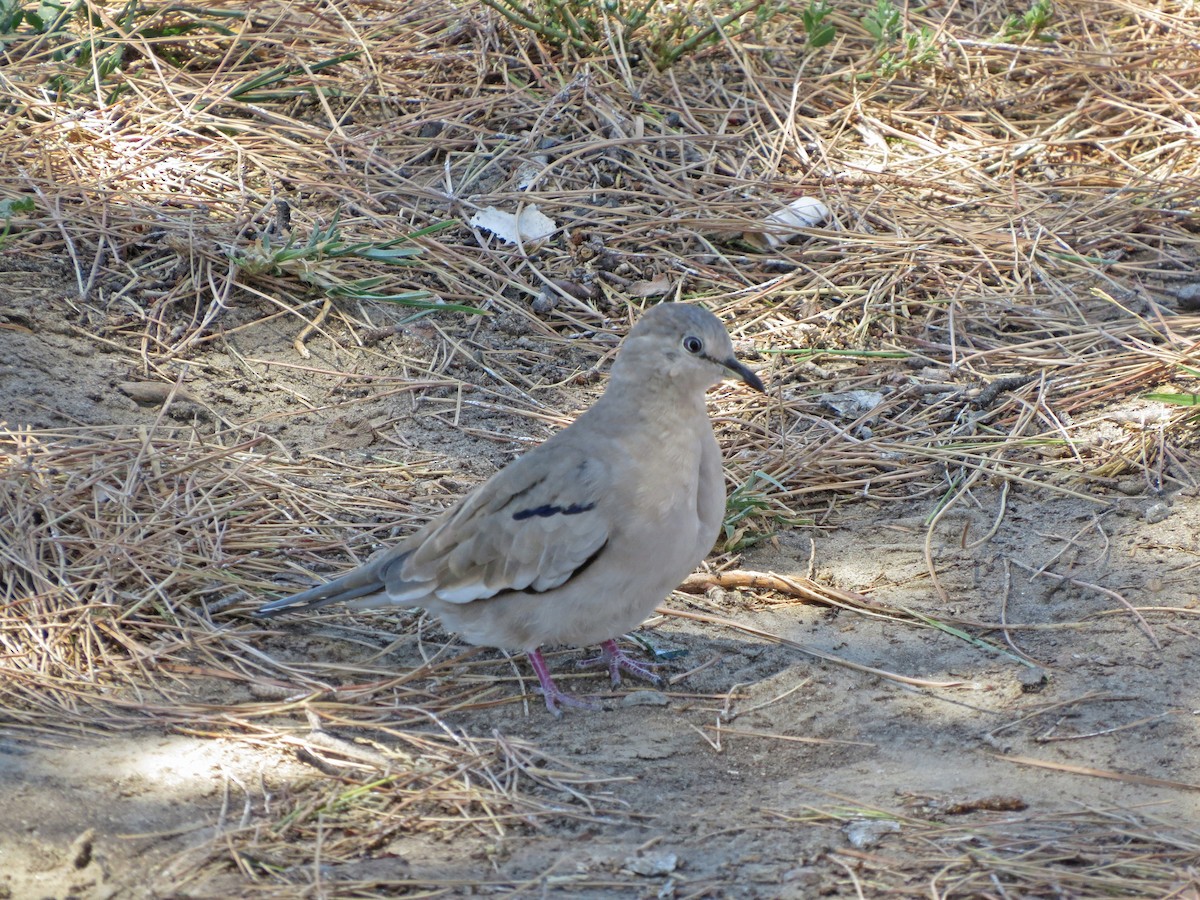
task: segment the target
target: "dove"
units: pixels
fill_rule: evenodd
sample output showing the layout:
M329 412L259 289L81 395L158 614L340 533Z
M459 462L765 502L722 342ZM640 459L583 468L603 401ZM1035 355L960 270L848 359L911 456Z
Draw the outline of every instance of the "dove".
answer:
M713 548L724 517L726 498L721 456L706 409L705 391L730 376L763 393L760 377L737 359L727 330L712 312L684 303L662 303L645 312L621 344L602 396L571 424L505 467L443 514L357 568L326 583L263 605L254 615L264 617L339 603L356 610L384 606L421 607L439 618L444 628L473 645L525 652L538 679L547 708L557 717L564 706L596 709L590 702L566 693L555 684L540 648L551 645L601 646L600 656L578 662L579 667L605 666L615 687L622 672L661 685L661 677L620 649L616 639L640 625Z

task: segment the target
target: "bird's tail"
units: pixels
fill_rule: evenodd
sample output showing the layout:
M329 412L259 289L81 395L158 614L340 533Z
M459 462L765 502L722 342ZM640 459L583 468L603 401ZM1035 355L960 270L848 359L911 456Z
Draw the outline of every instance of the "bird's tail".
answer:
M368 563L331 581L313 587L305 591L284 597L266 604L253 613L255 617L266 618L293 611L308 611L318 609L330 604L348 601L383 591L385 587L374 565Z

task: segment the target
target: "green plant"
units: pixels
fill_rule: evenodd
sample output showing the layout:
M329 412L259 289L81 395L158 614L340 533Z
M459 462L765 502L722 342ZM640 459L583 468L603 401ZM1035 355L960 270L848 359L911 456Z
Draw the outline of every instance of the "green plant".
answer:
M626 48L642 38L658 70L667 69L685 55L719 40L724 36L735 36L764 23L778 10L769 0L733 0L727 13L719 16L708 8L708 2L668 3L655 0L482 0L485 4L514 24L533 32L562 48L571 48L583 54L592 55L602 52L614 36ZM744 21L752 12L753 18L748 25ZM739 25L731 35L727 29Z
M878 75L883 78L890 78L904 71L927 64L937 57L937 48L933 32L928 27L922 26L918 31L909 33L904 36L899 51L884 51L879 58Z
M351 51L340 55L305 65L294 65L280 66L246 79L229 91L228 98L250 103L259 103L289 99L299 94L311 96L317 93L313 87L307 86L286 91L266 91L264 88L277 86L292 76L313 73L360 56L361 51Z
M804 524L804 520L792 516L788 510L777 502L770 499L762 489L763 485L769 485L781 491L783 487L776 479L760 471L754 471L746 482L730 493L726 505L726 514L722 524L725 551L730 552L745 549L774 534L776 525L796 526Z
M291 276L329 296L390 302L419 309L484 314L482 310L468 306L441 302L426 291L419 290L396 294L379 292L377 288L389 279L384 275L348 280L339 271L341 263L357 260L397 266L412 266L422 251L420 246L397 246L452 226L453 222L443 222L385 242L346 243L338 232L336 217L326 229L316 228L303 244L290 237L283 245L276 245L269 233L262 234L249 249L228 251L229 257L245 275Z
M1192 407L1200 406L1200 394L1191 393L1153 392L1145 395L1145 399L1179 406Z
M179 69L195 47L184 40L201 34L217 34L228 37L234 34L221 20L246 18L249 14L242 10L207 9L172 5L146 5L140 0L128 0L106 17L82 0L67 3L45 0L27 6L20 0L0 0L0 44L12 58L35 53L41 61L57 63L46 83L58 96L83 92L105 84L113 73L122 70L133 54L154 54ZM112 101L126 86L118 82L106 98Z
M873 359L909 359L914 355L906 351L863 350L824 348L764 348L760 352L765 354L808 359L825 356L836 357Z
M1034 0L1028 10L1024 14L1010 16L1006 19L1002 31L1005 38L1031 37L1038 40L1051 42L1057 40L1058 34L1045 31L1051 22L1054 11L1052 0Z
M902 19L900 11L891 0L876 0L875 8L869 11L861 20L862 25L874 39L878 48L892 44L900 35L902 31Z
M51 0L41 0L38 4L26 7L24 0L0 0L0 43L7 43L13 39L23 36L38 35L57 31L73 12L75 7L68 8Z
M21 0L0 0L0 41L3 37L16 33L25 20L26 12L22 5Z
M927 25L905 34L903 16L892 0L876 0L875 5L859 21L874 40L878 54L876 71L860 74L860 78L890 78L900 73L926 64L936 58L937 50L935 34Z
M1193 392L1153 392L1144 395L1144 399L1184 407L1200 407L1200 394ZM1178 368L1188 375L1194 378L1200 378L1200 370L1189 366L1179 365Z
M836 30L834 25L823 20L834 10L823 0L809 0L809 5L801 14L801 19L806 35L806 44L815 49L827 45L835 36Z
M3 229L0 233L0 250L6 245L11 231L11 220L14 213L32 211L35 207L34 201L29 198L18 200L8 199L0 200L0 216L3 220Z

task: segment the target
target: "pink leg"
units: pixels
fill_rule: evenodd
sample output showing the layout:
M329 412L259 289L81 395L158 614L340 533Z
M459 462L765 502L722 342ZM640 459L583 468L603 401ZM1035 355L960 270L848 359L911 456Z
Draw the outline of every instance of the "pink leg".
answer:
M561 717L562 712L558 705L568 706L595 711L601 708L596 705L567 694L559 689L552 679L547 665L539 649L534 648L526 651L532 667L539 680L548 710L556 717Z
M665 686L665 680L653 671L653 665L637 661L625 654L619 647L616 640L611 639L602 643L602 653L598 656L579 661L576 667L587 668L603 666L608 668L613 686L620 684L622 671L660 687Z

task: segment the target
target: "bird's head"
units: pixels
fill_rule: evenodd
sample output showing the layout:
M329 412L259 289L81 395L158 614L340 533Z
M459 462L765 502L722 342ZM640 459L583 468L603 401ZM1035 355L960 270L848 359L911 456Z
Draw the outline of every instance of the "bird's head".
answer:
M665 379L685 389L691 388L702 391L728 377L736 377L760 393L766 390L756 374L736 358L729 334L719 319L706 309L684 303L670 302L654 306L645 313L626 337L613 368L613 379L635 379L643 383L653 379Z

